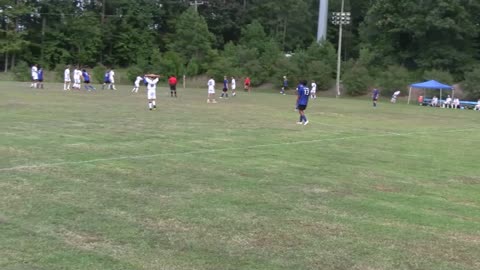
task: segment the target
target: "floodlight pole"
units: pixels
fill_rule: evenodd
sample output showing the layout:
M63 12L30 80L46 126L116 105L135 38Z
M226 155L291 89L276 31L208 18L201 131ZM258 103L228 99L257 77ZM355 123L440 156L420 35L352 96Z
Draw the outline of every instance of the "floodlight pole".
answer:
M341 93L340 92L340 81L341 63L341 59L342 39L343 29L342 24L343 26L342 20L340 20L339 27L338 49L337 54L337 65L336 84L336 88L337 92L336 97L339 97ZM344 0L342 0L341 5L341 14L345 13L344 12Z
M328 0L319 0L319 13L318 17L317 38L317 42L319 43L325 41L327 36L328 13Z

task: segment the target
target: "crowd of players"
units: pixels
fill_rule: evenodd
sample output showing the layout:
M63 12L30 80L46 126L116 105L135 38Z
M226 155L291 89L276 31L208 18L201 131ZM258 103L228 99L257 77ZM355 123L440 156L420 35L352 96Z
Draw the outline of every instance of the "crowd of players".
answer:
M64 73L64 91L77 90L81 90L83 85L86 91L93 91L97 89L91 84L91 75L85 68L81 69L79 66L74 66L71 72L71 66L66 66ZM316 99L317 84L313 80L309 87L307 81L301 81L296 88L297 97L296 104L296 110L301 115L298 124L307 125L309 121L305 115L305 111L307 107L309 99ZM156 91L157 85L161 76L156 74L146 74L137 76L134 82L134 86L131 92L138 93L142 83L146 86L147 92L148 110L156 110ZM219 99L229 99L229 90L231 90L231 96L235 98L237 85L235 77L231 77L230 80L225 75L223 82L222 92ZM43 69L35 64L31 68L32 83L31 88L43 88ZM107 69L104 75L104 80L102 85L102 89L112 90L116 90L115 83L115 73L114 69ZM215 96L215 81L212 76L207 83L207 103L217 103ZM176 77L172 75L168 79L168 83L170 87L170 93L171 97L177 97L177 91L176 87L178 82ZM251 79L247 76L243 83L244 91L250 93L251 91ZM288 81L286 76L283 76L283 85L280 92L283 96L288 89Z

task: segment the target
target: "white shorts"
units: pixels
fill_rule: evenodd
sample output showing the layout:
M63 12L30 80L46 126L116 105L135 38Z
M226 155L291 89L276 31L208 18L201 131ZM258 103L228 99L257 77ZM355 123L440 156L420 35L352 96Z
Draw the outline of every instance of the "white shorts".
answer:
M64 80L66 82L71 82L71 78L69 77L65 77Z
M32 80L38 80L38 74L34 73L32 75Z
M213 88L209 88L208 90L208 94L215 94L215 89Z
M232 91L236 90L236 85L232 85L232 87L231 85Z
M310 92L310 93L315 94L316 92L315 88L314 90L313 88Z
M115 82L114 79L115 78L110 78L110 83L114 84L113 83Z
M81 82L80 78L74 78L74 83L76 84L80 84Z
M149 90L147 93L147 98L150 99L156 99L156 91L154 90Z
M140 86L140 84L138 83L134 83L134 87L139 88Z

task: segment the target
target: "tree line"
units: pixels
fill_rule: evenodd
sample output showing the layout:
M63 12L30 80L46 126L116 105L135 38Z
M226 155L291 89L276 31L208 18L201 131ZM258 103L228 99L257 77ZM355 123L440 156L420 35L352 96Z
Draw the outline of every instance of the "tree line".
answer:
M128 68L131 76L148 71L190 76L205 74L221 77L225 75L251 76L255 85L267 82L280 82L283 75L288 75L291 80L303 78L316 79L320 89L330 89L336 70L337 27L329 24L327 40L321 44L316 43L316 34L319 0L214 0L204 1L174 0L0 0L0 69L4 71L23 69L35 62L50 70L62 70L67 63L93 67L107 66ZM341 54L344 65L342 76L343 87L350 95L362 95L370 86L379 85L390 91L403 87L411 81L426 79L436 79L448 83L461 82L470 97L479 97L480 91L475 89L480 81L480 1L466 0L345 0L345 10L352 13L352 23L344 28L344 44ZM341 0L329 0L329 12L340 11Z

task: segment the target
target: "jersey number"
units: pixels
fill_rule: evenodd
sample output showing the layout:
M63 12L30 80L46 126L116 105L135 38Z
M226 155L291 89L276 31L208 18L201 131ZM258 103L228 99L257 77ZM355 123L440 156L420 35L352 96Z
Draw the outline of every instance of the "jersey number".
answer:
M304 95L308 96L310 92L309 88L304 88Z

